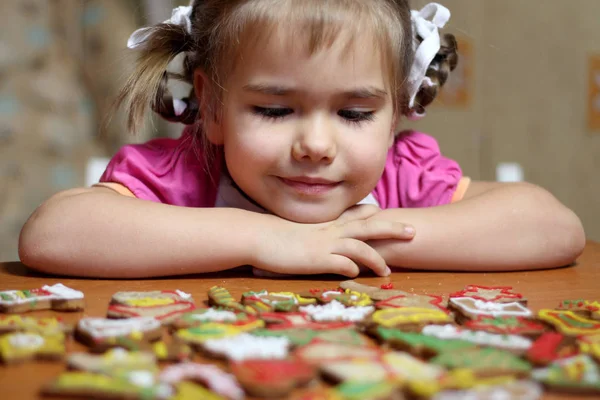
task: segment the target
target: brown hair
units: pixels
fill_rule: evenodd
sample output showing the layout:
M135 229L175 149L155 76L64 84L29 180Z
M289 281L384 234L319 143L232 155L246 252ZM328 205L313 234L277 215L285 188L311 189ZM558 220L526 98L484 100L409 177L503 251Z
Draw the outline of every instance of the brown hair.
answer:
M202 116L204 120L210 118L217 119L226 79L240 61L240 54L244 46L257 44L280 26L296 27L306 40L307 49L311 54L320 49L331 45L342 29L354 29L348 40L352 41L353 35L364 34L365 30L377 39L375 45L388 69L389 83L393 94L394 108L407 115L408 96L405 82L413 60L413 37L408 0L194 0L191 14L192 30L191 35L181 26L170 24L155 25L140 47L137 66L125 84L117 100L118 105L124 105L128 114L128 129L135 133L142 123L148 106L167 120L189 124L199 121L199 101L192 90L186 100L188 107L182 115L177 116L174 111L171 96L166 85L167 79L177 79L193 84L194 71L199 67L213 83L203 92L209 115ZM457 62L456 41L452 35L445 35L442 41L443 45L427 72L435 86L420 89L416 99L421 108L431 103ZM184 73L179 75L166 72L167 66L180 52L185 52Z

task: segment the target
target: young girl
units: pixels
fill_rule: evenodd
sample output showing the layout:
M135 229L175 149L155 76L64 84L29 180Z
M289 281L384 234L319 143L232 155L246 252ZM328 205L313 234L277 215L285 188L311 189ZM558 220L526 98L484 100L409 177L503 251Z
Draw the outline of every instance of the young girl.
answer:
M248 264L268 273L299 274L334 273L355 277L363 266L382 276L390 274L389 266L443 270L489 271L555 267L571 263L582 251L586 239L579 219L545 190L527 183L507 184L469 181L455 162L442 156L434 139L420 132L395 130L403 118L420 118L457 62L456 43L452 35L438 35L450 15L447 9L432 3L419 12L411 12L406 0L196 0L188 7L177 8L167 22L134 32L128 44L140 52L137 68L124 89L121 100L128 108L130 129L135 131L143 120L148 105L169 120L189 124L179 139L157 139L141 145L124 146L113 158L97 186L60 192L39 207L25 224L20 237L20 258L26 265L45 272L83 276L132 278L210 272Z

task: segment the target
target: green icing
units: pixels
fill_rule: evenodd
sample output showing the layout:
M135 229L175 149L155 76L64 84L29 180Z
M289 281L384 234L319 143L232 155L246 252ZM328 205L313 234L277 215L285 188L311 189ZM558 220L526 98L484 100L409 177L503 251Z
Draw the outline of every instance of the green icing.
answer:
M404 332L398 329L392 328L386 328L381 326L377 328L377 332L384 341L400 341L412 347L419 347L423 346L438 351L448 351L474 347L475 345L469 342L462 340L450 340L442 339L432 336L411 332Z
M556 317L566 324L579 328L584 329L588 329L599 328L600 324L594 321L585 321L587 320L582 321L578 319L573 318L573 316L567 314L561 313L557 313Z
M0 293L0 296L2 299L3 300L9 301L13 299L12 298L10 295L4 293Z
M335 388L336 392L341 395L344 399L351 400L361 400L366 398L370 398L382 396L389 396L396 388L394 384L382 382L371 382L350 381L343 383Z
M450 368L468 368L476 370L491 369L499 369L516 372L526 372L531 370L531 364L528 362L508 352L491 348L474 348L470 349L465 349L458 351L445 352L431 359L430 363Z

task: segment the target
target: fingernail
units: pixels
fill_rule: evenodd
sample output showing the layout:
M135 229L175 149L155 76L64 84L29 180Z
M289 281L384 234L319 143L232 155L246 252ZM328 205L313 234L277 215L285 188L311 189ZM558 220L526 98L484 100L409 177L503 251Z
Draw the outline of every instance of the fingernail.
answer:
M410 235L414 235L415 231L414 227L410 226L405 226L404 228L404 232Z
M385 276L389 276L391 273L391 269L388 267L386 267Z

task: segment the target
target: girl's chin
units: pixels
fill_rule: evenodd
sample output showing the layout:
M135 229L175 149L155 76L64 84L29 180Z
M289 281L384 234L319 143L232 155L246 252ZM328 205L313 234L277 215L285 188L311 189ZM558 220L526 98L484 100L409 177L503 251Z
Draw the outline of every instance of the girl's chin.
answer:
M275 214L282 218L299 223L313 224L330 222L335 220L343 213L344 209L328 209L322 206L317 207L313 206L307 207L296 207L279 210Z

